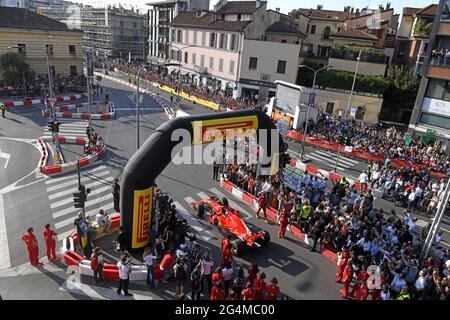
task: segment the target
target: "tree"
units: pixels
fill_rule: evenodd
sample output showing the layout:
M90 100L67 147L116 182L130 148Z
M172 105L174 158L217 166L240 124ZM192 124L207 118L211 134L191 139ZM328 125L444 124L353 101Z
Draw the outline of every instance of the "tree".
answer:
M424 23L418 23L415 27L414 32L414 36L421 37L429 37L431 33L432 29L433 23L426 23L422 22Z
M28 82L32 74L32 73L28 64L25 60L24 56L20 54L12 52L8 52L0 56L0 68L2 76L6 83L11 84L9 85L23 84L23 79L24 75Z
M399 89L404 90L415 88L417 87L419 83L414 77L413 73L413 69L410 69L405 66L399 66L390 64L388 67L388 72L387 77L390 82L390 84Z

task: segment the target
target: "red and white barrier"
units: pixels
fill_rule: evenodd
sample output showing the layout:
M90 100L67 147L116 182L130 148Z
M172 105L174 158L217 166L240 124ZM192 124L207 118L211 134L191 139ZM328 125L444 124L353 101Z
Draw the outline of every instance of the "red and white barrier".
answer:
M60 112L55 112L56 118L70 119L97 120L109 120L115 117L116 111L114 104L111 102L109 105L109 113L101 114L76 113ZM47 110L43 110L41 114L45 117L49 117L50 115L49 111Z
M77 162L70 162L72 163L60 164L51 166L47 166L42 168L42 173L49 175L63 173L73 172L77 171ZM104 145L103 148L90 155L79 160L80 169L87 166L102 158L106 152L106 149Z
M47 146L43 138L39 138L37 141L37 145L38 144L41 156L38 167L39 167L41 171L42 173L42 168L47 166L49 158L49 154Z
M86 107L90 106L89 105L89 103L82 103L78 104L74 104L61 106L55 106L55 111L58 112L64 111L75 110ZM92 102L91 105L97 105L97 102Z
M68 144L85 145L88 143L88 139L83 137L68 137L60 135L58 137L58 142L62 144ZM49 141L47 142L53 141L52 137L44 137L39 139L41 139L44 141Z
M45 100L46 99L26 99L28 100L16 101L11 101L3 102L4 106L7 107L28 106L44 104ZM56 97L56 102L63 102L82 99L87 97L87 94L77 94L79 95L74 95L62 97Z

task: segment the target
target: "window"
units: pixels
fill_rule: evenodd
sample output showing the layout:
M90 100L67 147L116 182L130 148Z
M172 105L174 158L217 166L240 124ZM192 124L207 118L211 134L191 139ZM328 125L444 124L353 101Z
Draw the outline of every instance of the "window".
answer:
M282 43L287 43L287 40L286 39L282 39L281 42Z
M210 46L211 48L215 48L216 46L216 33L210 33Z
M75 45L69 45L69 54L72 55L76 55L76 49Z
M431 79L428 86L426 94L426 98L427 97L440 100L450 101L450 81L437 79Z
M189 53L185 52L184 57L184 63L187 64L188 64L188 54Z
M281 74L285 74L286 72L286 68L287 62L283 60L279 60L278 63L277 69L277 73Z
M201 55L200 67L201 66L203 69L205 66L205 55Z
M258 60L259 59L255 57L251 57L249 63L249 69L252 70L256 70L257 68Z
M229 73L232 74L234 74L235 65L235 61L233 60L231 61L230 62L229 69Z
M122 21L120 21L120 27L123 28L124 26L124 22Z
M450 129L450 118L447 118L442 116L429 114L427 113L422 113L419 122L421 123L439 127L447 129Z
M186 29L184 38L185 42L183 43L189 44L189 30L187 30Z
M71 66L70 67L70 73L72 76L76 76L78 75L77 70L77 66L73 65Z
M214 57L210 57L209 63L209 67L212 71L214 68Z
M227 44L228 38L227 34L220 34L220 42L219 40L220 44L219 45L220 49L227 49Z
M239 36L235 34L234 34L232 35L231 36L231 41L230 50L233 51L237 51L238 47Z
M306 33L309 33L310 27L309 23L307 26Z
M18 49L18 53L21 54L26 55L26 45L24 44L17 44Z
M239 21L241 21L242 17L242 14L238 14L237 19Z
M196 65L196 55L194 52L192 55L192 64L195 65Z
M219 71L222 72L224 71L224 60L222 57L219 61Z
M205 47L206 45L206 32L202 32L202 46Z
M53 46L54 45L46 45L46 49L49 55L52 56L54 55Z
M177 33L177 41L178 43L182 43L183 41L183 34L182 30L178 30Z
M315 34L316 30L316 25L312 25L311 28L311 32L309 33L314 34Z
M136 29L137 29L137 24L135 21L133 24L133 28Z
M331 28L328 26L327 26L324 28L323 39L329 39L331 32Z
M193 41L194 45L197 45L197 33L198 35L197 31L194 31L193 37Z

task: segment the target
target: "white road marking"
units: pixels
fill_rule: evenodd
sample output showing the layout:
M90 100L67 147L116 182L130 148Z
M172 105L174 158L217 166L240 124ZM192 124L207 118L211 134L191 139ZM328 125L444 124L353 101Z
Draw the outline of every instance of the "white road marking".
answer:
M210 231L205 228L199 221L195 220L189 212L189 210L187 210L178 202L173 202L176 206L177 210L183 218L187 220L190 226L195 230L200 233L199 234L205 241L209 241L211 240L213 236Z
M73 179L77 177L77 174L69 174L71 175L66 175L61 177L48 179L46 182L47 185L58 183L65 180L69 180ZM82 175L82 176L91 175L99 171L108 170L107 166L101 165L87 172L83 172Z
M54 191L58 190L62 188L68 187L72 185L78 185L78 179L74 179L71 181L66 182L56 185L57 186L48 187L47 190L50 193ZM108 171L103 171L105 172L98 173L95 177L95 178L100 179L100 177L106 176L110 174ZM82 183L88 181L90 181L94 178L90 177L82 177L81 180Z
M4 207L4 194L0 192L0 270L5 269L7 269L11 267L11 263L9 251L9 245L7 235L6 223Z

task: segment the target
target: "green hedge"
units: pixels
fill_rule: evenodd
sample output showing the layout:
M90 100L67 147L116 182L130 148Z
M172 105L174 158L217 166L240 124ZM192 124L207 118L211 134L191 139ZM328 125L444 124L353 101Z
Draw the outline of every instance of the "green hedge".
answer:
M354 74L353 72L344 71L340 70L328 70L328 71L319 73L317 76L316 84L322 87L327 87L336 89L351 90L352 84L353 84ZM379 77L362 75L358 74L356 80L354 92L365 92L375 94L382 94L386 89L389 85L389 81L383 77Z
M379 50L372 48L366 48L354 46L338 46L332 48L331 51L330 57L333 58L349 60L356 60L359 55L359 51L362 50L361 57L361 61L366 62L383 64L386 63L386 55Z

